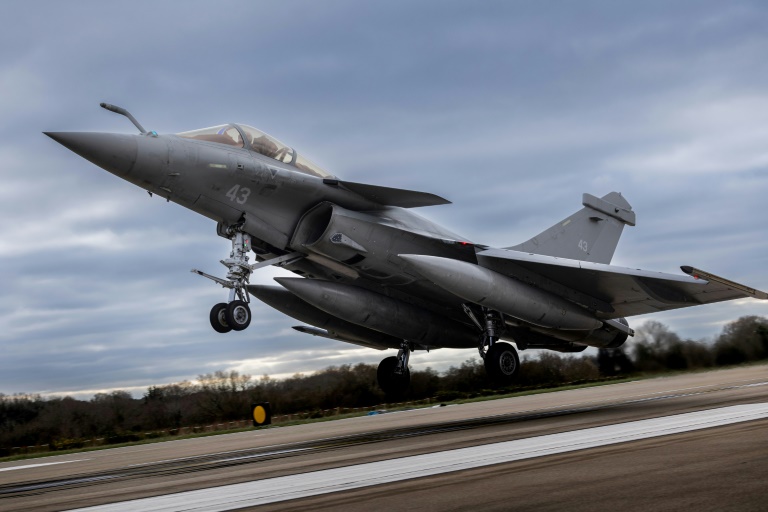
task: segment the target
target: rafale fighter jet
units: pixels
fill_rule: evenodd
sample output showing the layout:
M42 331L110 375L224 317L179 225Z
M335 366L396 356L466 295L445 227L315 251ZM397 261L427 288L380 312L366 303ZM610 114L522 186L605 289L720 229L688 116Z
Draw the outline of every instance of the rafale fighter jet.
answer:
M106 104L100 106L130 118L141 135L66 132L46 133L49 137L98 166L150 192L217 221L217 234L232 241L231 254L221 262L228 270L226 279L192 270L230 290L228 300L212 306L210 324L219 333L246 329L251 321L251 296L308 325L293 327L298 331L380 350L395 349L398 355L384 358L378 369L378 383L386 393L404 393L411 381L408 366L411 351L442 348L478 348L491 381L500 386L511 383L521 364L512 342L521 350L533 348L578 353L587 347L618 348L634 333L624 317L747 297L768 299L765 293L686 265L681 276L609 265L625 224L635 226L635 214L623 195L615 192L599 197L584 193L580 210L531 239L513 247L497 248L475 243L413 213L412 208L446 204L450 202L433 194L345 181L321 169L292 148L250 126L229 124L171 135L148 132L124 109ZM299 277L277 278L280 287L248 284L251 272L268 265L281 266ZM253 250L256 262L248 260Z

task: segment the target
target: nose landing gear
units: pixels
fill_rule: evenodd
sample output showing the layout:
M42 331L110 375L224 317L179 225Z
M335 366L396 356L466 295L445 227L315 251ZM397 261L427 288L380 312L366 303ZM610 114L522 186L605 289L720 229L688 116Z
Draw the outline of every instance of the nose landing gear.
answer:
M241 230L241 225L236 225L226 228L226 234L232 242L232 248L229 258L219 261L229 270L225 280L192 268L192 272L211 280L230 290L228 302L215 304L210 312L210 323L214 330L220 333L226 333L232 331L242 331L250 325L252 317L251 311L249 306L250 298L247 287L251 273L258 268L273 265L282 265L303 258L303 254L295 252L250 265L248 253L251 249L251 236Z

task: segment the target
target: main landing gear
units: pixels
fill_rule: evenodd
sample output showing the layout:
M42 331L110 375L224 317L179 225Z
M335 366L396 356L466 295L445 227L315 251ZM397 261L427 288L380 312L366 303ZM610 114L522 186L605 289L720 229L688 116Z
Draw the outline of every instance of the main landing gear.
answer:
M393 397L400 397L406 393L410 384L410 373L408 365L411 350L411 346L405 341L403 341L397 356L388 357L382 360L377 369L377 379L379 386L386 395Z
M505 325L502 314L497 311L482 307L482 323L471 307L465 304L463 308L468 317L472 320L481 332L479 339L478 348L480 355L483 360L487 376L494 386L503 388L512 385L519 374L520 363L517 351L512 344L500 341L500 336L504 333ZM414 346L403 340L397 356L388 357L382 360L377 369L377 379L380 389L390 397L399 397L405 394L410 384L410 372L408 368L409 357Z
M463 305L464 311L482 332L480 336L478 349L490 381L497 387L505 387L511 385L519 374L520 363L518 354L513 345L499 340L504 331L505 327L502 315L497 311L486 308L482 308L483 323L479 321L469 306Z
M295 252L250 265L248 253L251 249L251 236L243 231L240 224L225 228L224 232L231 241L232 247L229 258L219 261L228 269L227 278L223 279L205 273L194 268L192 272L207 278L230 290L228 302L215 304L210 312L210 323L214 330L220 333L226 333L232 331L242 331L250 325L252 317L249 305L250 299L247 287L251 273L258 268L270 265L282 265L304 257L301 253Z

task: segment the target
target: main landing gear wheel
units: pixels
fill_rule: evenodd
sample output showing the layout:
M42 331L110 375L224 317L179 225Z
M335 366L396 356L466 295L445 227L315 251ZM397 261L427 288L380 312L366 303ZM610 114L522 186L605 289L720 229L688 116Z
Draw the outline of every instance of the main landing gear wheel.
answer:
M232 330L226 318L226 311L228 304L226 303L219 303L212 307L210 314L210 323L214 330L220 333L226 333Z
M226 321L233 331L241 331L247 328L251 321L251 312L247 302L240 300L234 300L227 305L225 311Z
M487 375L494 384L500 387L510 386L518 376L520 364L517 352L511 344L502 342L496 342L490 347L485 355L484 361Z
M377 369L377 379L379 386L384 393L393 397L398 397L404 395L408 389L410 384L410 373L407 367L399 373L396 372L399 361L397 356L391 356L382 360Z

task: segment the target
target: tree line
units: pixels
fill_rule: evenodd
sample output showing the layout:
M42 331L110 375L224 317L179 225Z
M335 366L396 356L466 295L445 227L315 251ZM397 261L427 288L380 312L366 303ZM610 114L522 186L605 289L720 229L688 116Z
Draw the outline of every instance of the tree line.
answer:
M247 419L252 402L269 402L275 415L302 413L322 415L322 411L375 406L387 402L376 381L376 365L361 364L332 366L308 375L298 374L286 379L273 379L266 375L256 378L233 371L221 371L200 375L197 380L149 387L142 398L134 398L126 391L99 393L89 400L78 400L71 397L44 397L26 394L0 395L0 456L10 455L12 447L46 445L53 449L75 446L82 440L101 438L113 443L138 439L141 432L170 431L184 427ZM683 339L660 322L647 322L638 329L634 340L617 349L602 349L594 356L575 356L543 351L536 357L525 357L520 376L514 387L503 391L575 384L634 374L715 367L768 359L768 318L748 315L726 325L713 343ZM443 401L499 393L490 389L481 359L472 358L440 374L430 368L412 371L408 400L431 398Z

